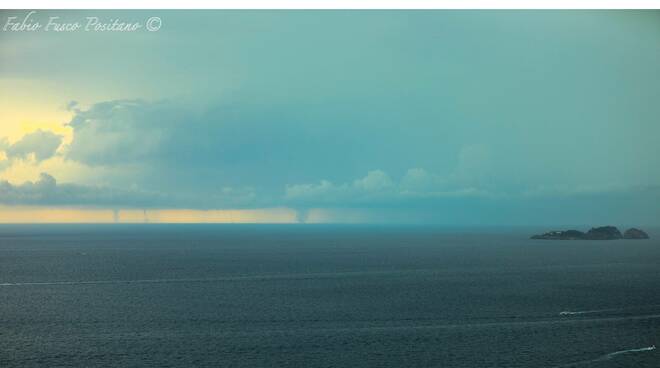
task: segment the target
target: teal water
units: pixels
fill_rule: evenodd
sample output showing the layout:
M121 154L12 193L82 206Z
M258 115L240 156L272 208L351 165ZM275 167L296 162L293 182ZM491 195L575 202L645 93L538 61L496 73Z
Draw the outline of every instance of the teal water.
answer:
M653 232L649 241L533 241L526 238L540 229L445 229L422 227L259 225L0 225L0 367L598 367L660 367L660 353L654 348L660 336L660 243Z

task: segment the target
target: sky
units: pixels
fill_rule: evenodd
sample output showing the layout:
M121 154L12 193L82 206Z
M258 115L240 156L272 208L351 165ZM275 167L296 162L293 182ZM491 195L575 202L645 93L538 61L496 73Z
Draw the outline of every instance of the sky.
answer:
M338 11L52 11L0 11L0 222L180 222L397 223L456 225L660 225L660 11ZM104 25L113 21L142 24L138 31L84 30L90 16ZM79 22L84 29L57 32L52 25ZM41 24L39 31L12 30L12 23ZM159 30L146 30L148 18L159 17Z

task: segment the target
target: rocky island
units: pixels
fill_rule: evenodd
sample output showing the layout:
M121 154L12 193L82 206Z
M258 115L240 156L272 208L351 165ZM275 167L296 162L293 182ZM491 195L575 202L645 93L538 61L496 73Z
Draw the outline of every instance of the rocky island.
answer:
M649 239L649 235L645 232L639 229L635 228L630 228L624 232L623 237L625 239Z
M577 230L553 231L538 235L531 236L531 239L544 240L604 240L627 239L649 239L648 233L636 228L631 228L627 230L622 234L617 227L613 226L593 227L587 233Z

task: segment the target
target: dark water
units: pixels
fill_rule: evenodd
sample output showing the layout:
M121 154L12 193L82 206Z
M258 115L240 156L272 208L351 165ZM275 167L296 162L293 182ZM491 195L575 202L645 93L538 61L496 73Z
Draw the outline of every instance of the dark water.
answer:
M660 367L660 350L651 349L660 342L660 241L530 241L526 236L541 229L510 229L452 230L415 227L261 226L218 225L82 226L15 226L0 226L0 367L517 367Z

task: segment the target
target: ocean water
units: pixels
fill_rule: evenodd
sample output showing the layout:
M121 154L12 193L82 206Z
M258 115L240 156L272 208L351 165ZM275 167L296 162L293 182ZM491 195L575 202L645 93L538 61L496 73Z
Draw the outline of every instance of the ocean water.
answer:
M0 367L550 367L660 367L660 310L660 245L656 231L648 241L531 241L529 235L546 229L450 229L421 227L276 225L0 225Z

